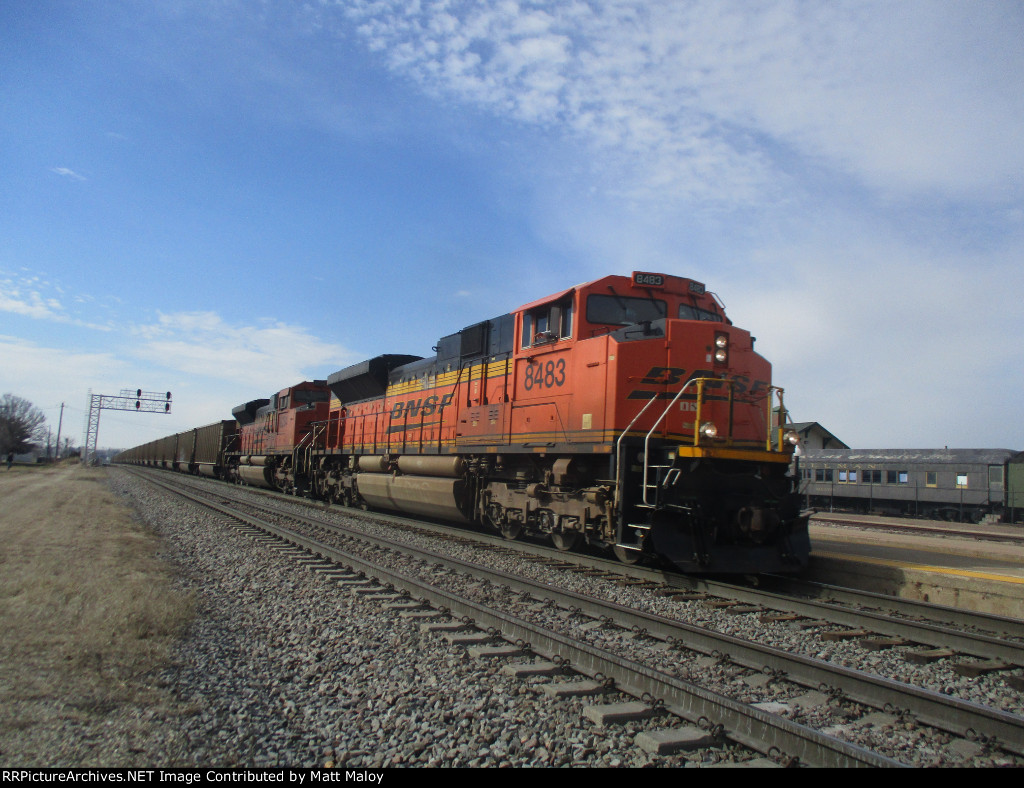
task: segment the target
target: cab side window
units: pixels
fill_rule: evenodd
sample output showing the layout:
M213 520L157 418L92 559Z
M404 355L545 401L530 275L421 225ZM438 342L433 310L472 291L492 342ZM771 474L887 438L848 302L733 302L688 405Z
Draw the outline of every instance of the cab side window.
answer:
M558 301L535 308L524 314L522 320L522 347L526 348L553 342L563 339L571 338L573 330L573 302L571 296Z

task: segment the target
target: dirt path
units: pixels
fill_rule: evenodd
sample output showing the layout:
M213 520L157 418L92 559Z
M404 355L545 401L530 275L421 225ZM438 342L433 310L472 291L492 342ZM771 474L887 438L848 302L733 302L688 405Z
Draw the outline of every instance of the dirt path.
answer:
M192 616L192 599L174 590L172 570L157 558L159 538L138 524L105 484L105 470L71 465L57 468L21 467L0 471L0 647L0 766L124 766L146 764L149 712L173 706L173 700L151 682L153 671L165 662L170 647Z

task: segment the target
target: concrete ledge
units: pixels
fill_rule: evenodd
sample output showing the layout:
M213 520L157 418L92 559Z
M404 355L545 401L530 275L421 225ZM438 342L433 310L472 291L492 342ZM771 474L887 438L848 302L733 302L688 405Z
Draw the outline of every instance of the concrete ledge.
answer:
M1019 617L1024 601L1024 584L1006 582L950 572L936 572L893 566L861 560L850 560L831 557L813 556L804 579L837 585L846 585L886 595L1010 617Z

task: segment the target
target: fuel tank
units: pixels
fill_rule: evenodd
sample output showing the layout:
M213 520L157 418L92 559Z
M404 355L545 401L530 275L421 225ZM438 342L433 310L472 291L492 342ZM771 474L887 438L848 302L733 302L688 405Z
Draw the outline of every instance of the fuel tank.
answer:
M388 474L376 473L359 473L356 484L359 494L371 507L464 522L470 522L461 509L465 500L465 481L461 479L406 475L394 477Z
M238 465L237 472L240 478L248 484L273 489L272 475L273 471L271 468L260 466L254 466Z

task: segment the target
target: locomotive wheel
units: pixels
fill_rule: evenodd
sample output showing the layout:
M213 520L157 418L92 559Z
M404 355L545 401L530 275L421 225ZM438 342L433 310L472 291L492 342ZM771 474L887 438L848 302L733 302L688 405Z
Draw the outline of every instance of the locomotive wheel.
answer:
M501 530L502 536L507 540L513 541L519 538L523 530L522 524L516 521L512 521L502 525Z
M571 530L569 531L553 532L550 534L552 542L557 549L561 551L569 551L575 548L579 541L580 532Z
M635 550L630 550L617 545L613 547L613 551L617 559L621 562L628 565L635 565L642 559L642 552Z

